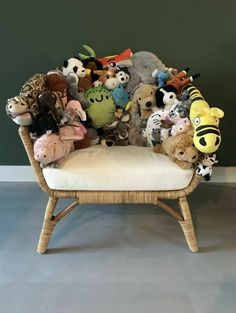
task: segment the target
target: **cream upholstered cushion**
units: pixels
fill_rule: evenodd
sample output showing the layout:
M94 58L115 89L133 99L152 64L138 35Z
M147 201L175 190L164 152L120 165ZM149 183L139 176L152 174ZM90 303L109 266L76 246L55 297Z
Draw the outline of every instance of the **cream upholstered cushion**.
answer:
M193 175L193 170L184 170L169 160L167 156L154 153L151 148L134 146L125 146L105 147L101 145L96 145L85 149L75 151L70 154L61 168L53 168L47 167L43 169L43 174L48 185L51 189L62 190L93 190L132 191L177 190L187 187L190 182Z

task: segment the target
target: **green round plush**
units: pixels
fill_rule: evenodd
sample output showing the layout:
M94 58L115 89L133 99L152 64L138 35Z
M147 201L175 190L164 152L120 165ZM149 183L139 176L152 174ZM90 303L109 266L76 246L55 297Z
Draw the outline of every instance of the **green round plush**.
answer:
M116 109L115 103L114 103L111 92L106 88L102 86L98 86L100 87L92 88L88 89L85 94L85 98L89 101L89 105L87 109L88 116L91 118L92 122L92 126L95 128L99 128L104 126L113 122L114 118L114 113Z

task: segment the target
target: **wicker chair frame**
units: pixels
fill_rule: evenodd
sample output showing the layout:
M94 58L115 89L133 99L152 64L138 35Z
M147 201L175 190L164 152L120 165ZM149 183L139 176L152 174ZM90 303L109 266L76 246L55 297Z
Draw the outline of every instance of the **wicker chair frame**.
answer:
M33 145L28 128L23 126L19 127L19 134L25 148L28 157L37 179L37 181L42 191L48 194L48 202L46 207L42 229L39 240L37 251L39 253L45 253L54 228L56 224L79 204L109 204L113 203L120 204L136 203L143 204L151 204L156 205L166 211L178 221L184 233L190 251L195 252L199 251L196 239L191 215L187 199L187 196L198 186L200 179L198 176L194 175L189 185L185 188L180 190L160 191L87 191L55 190L49 188L44 178L39 162L34 159L33 150ZM56 208L57 203L60 198L70 198L75 199L72 203L56 215L53 214ZM177 201L180 209L179 212L163 202L162 199L172 199Z

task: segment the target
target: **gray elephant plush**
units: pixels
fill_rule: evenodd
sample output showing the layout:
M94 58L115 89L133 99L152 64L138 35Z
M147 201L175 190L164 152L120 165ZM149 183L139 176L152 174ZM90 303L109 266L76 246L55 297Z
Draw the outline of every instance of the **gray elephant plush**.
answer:
M155 80L152 75L153 71L157 69L158 71L165 70L165 66L162 62L157 56L150 52L144 51L140 51L135 53L134 53L131 59L133 66L128 68L128 71L130 75L130 80L127 86L126 90L130 93L132 93L133 89L140 83L149 84L156 84Z

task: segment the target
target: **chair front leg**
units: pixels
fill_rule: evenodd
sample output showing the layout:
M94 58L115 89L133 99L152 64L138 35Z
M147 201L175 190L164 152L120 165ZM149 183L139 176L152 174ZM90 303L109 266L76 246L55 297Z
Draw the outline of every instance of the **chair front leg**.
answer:
M42 254L46 252L47 250L48 244L51 237L52 232L57 222L53 218L53 213L56 207L57 201L58 203L58 198L50 197L49 197L45 213L43 224L39 240L38 245L37 252Z
M185 197L178 199L179 204L184 220L179 222L183 230L189 249L193 252L197 252L198 251L198 247L196 239L190 211L187 199Z

